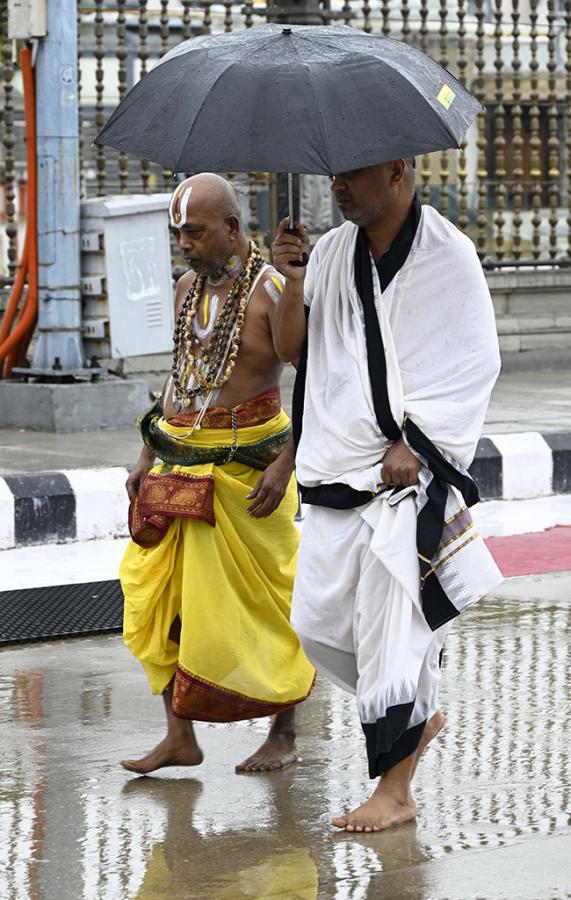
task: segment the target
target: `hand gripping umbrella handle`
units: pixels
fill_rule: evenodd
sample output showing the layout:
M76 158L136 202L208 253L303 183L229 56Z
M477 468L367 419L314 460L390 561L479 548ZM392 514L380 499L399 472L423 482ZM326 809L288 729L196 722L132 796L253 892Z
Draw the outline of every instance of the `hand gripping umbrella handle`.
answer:
M309 259L307 252L302 252L302 260L288 260L289 265L296 267L306 267L308 263ZM297 227L289 227L285 229L285 233L299 236L298 233Z

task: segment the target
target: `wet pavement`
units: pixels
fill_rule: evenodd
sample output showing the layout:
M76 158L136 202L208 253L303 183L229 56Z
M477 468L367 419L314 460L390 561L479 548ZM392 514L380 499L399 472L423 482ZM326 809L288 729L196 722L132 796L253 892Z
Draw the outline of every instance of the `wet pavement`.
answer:
M149 696L142 672L117 637L52 642L2 650L0 654L0 900L257 900L275 898L350 900L557 900L571 897L571 787L568 637L571 620L571 573L512 580L455 625L446 646L442 699L448 722L437 747L430 747L417 774L418 822L380 834L363 836L332 833L329 817L365 798L371 788L366 772L363 741L352 698L321 680L312 698L298 710L302 763L280 773L236 776L232 767L262 742L265 722L197 726L207 761L197 770L172 769L150 778L132 777L117 765L118 758L143 752L163 737L161 702Z
M0 475L87 467L132 466L139 455L141 444L140 435L135 427L81 433L59 434L0 428ZM497 434L534 431L545 433L571 431L571 398L569 389L570 377L569 370L547 371L537 372L502 372L493 392L484 428L484 434ZM282 397L285 410L290 411L294 376L293 369L287 367L282 380ZM146 373L145 377L151 390L160 391L166 374Z

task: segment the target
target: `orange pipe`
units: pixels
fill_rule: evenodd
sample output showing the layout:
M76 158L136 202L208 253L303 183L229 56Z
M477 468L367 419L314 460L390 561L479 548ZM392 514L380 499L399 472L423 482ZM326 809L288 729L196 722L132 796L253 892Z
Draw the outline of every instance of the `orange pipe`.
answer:
M22 336L20 341L16 348L9 352L6 358L5 366L11 368L15 366L24 366L28 348L34 333L36 325L36 319L34 319L27 330ZM20 315L23 315L23 306Z
M20 54L23 80L26 135L26 147L28 178L26 239L23 253L28 275L28 291L16 325L11 332L0 344L0 362L3 366L2 377L10 377L13 357L21 358L25 353L36 323L38 308L38 258L37 235L37 165L36 142L35 88L31 51L29 47L23 47ZM18 283L20 294L23 286L24 267L21 263L14 286L16 309L19 296L15 291ZM12 318L8 320L8 329L14 317L14 302L9 302Z
M15 279L12 288L0 325L0 346L9 334L13 321L17 314L19 301L26 279L28 268L28 243L26 235L19 262L17 267Z
M30 256L28 268L28 290L26 298L21 308L16 329L20 341L8 352L4 364L4 376L9 377L13 366L20 366L24 364L28 348L36 326L38 303L37 215L37 167L36 144L35 93L33 69L31 62L30 50L22 60L22 67L27 76L25 89L30 100L27 134L33 137L28 158L28 169L31 174L28 179L27 208L30 227L26 232L28 252Z

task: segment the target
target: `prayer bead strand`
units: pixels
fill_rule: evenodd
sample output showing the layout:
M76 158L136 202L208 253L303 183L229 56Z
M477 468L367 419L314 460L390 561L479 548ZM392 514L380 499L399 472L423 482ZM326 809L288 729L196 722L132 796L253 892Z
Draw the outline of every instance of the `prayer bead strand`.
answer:
M196 334L195 325L198 306L206 280L205 276L197 276L182 305L175 326L174 340L175 344L172 371L175 401L178 405L189 406L193 397L220 389L230 378L236 362L240 346L242 329L245 321L245 313L253 281L264 261L260 252L254 243L250 242L249 254L243 270L236 279L215 323L208 348L204 348ZM188 387L191 376L194 387Z

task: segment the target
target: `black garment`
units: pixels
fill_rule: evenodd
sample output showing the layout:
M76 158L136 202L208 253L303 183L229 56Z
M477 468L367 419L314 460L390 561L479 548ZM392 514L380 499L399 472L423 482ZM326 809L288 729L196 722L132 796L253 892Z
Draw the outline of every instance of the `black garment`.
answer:
M385 291L408 257L420 220L422 208L417 194L415 194L408 217L387 252L376 262L376 266L380 281L381 291ZM364 228L359 230L364 233Z

